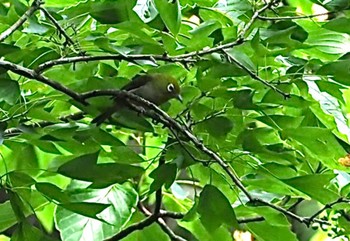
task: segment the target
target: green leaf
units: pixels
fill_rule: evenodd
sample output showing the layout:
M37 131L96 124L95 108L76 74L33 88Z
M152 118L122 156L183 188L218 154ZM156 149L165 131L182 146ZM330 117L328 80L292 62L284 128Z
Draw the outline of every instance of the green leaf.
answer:
M69 202L69 196L65 193L64 193L62 189L61 189L55 185L50 183L45 183L41 182L35 184L36 189L47 197L53 200L55 200L59 202Z
M126 21L135 21L140 20L136 14L132 9L133 6L135 6L136 0L109 0L101 2L90 2L90 12L91 16L101 23L106 24L113 24L120 23Z
M269 115L267 116L260 116L256 118L258 120L270 126L278 129L279 128L284 128L282 129L289 128L298 128L301 124L304 118L304 117L301 116L297 117L282 115Z
M261 37L266 44L278 47L277 46L285 48L297 48L303 42L307 39L309 33L305 31L305 30L295 23L291 21L284 21L273 25L272 28L268 29L261 29L260 33Z
M12 171L7 174L7 178L9 178L12 187L29 187L37 182L31 177L31 176L26 173L22 171Z
M303 148L310 152L310 154L327 166L331 168L341 168L337 162L338 159L346 155L346 153L342 146L341 146L331 132L327 129L315 127L300 127L295 129L284 129L281 133L283 138L290 138L295 140L303 146Z
M143 168L136 166L114 163L107 163L97 164L98 151L97 153L88 154L76 157L62 165L58 169L58 173L75 179L87 181L92 182L92 186L99 187L105 187L115 183L122 183L126 181L131 178L139 176L144 172ZM81 168L84 167L84 171L82 173Z
M192 38L187 40L189 41L183 42L187 45L187 49L191 51L198 50L199 50L205 47L212 46L217 42L223 41L222 40L223 36L222 38L221 26L219 22L215 20L209 20L201 24L196 28L188 32L192 35Z
M332 179L337 175L333 174L314 174L312 175L306 175L293 178L287 179L282 180L283 182L307 195L311 198L325 204L332 202L340 197L334 192L328 189L327 187Z
M8 193L12 209L15 215L18 222L21 222L25 220L25 215L24 213L26 209L22 199L18 194L19 193L14 192L9 190Z
M329 75L333 76L336 81L344 85L345 85L349 86L350 84L347 79L348 75L349 77L350 71L347 67L350 63L350 60L346 59L347 60L343 60L333 61L329 63L322 66L317 72L317 74L322 75L329 76Z
M99 240L105 240L111 237L121 230L122 228L130 219L138 200L137 194L133 188L120 185L114 185L110 187L102 189L95 189L83 188L81 185L73 184L68 189L72 202L81 203L86 203L84 204L75 204L71 203L63 206L69 209L58 206L56 210L55 217L56 224L61 234L63 240L84 240L88 241ZM89 210L90 206L86 202L102 203L101 205L96 207L93 211ZM79 215L78 213L85 215L86 216ZM75 210L73 212L69 210ZM95 216L99 219L98 221Z
M0 101L4 101L11 105L15 104L18 100L20 96L20 91L18 82L13 80L6 74L2 74L1 76L0 74Z
M180 226L186 229L192 233L197 239L197 240L204 241L209 241L228 240L232 240L232 232L229 231L226 227L222 226L218 228L214 231L207 230L207 229L199 219L197 219L193 221L180 221L178 222Z
M344 28L344 26L349 26L350 22L350 19L343 17L338 17L340 18L333 19L328 22L326 22L322 27L332 31L336 31L338 32L350 34L350 30L348 28Z
M131 164L144 162L145 160L139 155L134 152L136 151L131 150L129 147L125 146L112 146L111 148L111 152L106 155L110 157L116 162L119 163Z
M337 11L345 9L349 7L349 1L347 0L332 0L334 1L327 2L325 5L326 8L332 10L337 10Z
M63 2L59 0L49 0L45 1L45 6L49 8L50 7L57 7L61 8L64 7L68 7L79 3L80 2L82 1L78 0L67 0Z
M45 26L41 24L37 21L30 18L29 19L29 26L23 29L22 31L26 33L36 34L40 35L44 35L49 29Z
M44 234L43 231L31 225L28 221L24 221L24 222L19 223L19 225L13 234L11 240L16 241L24 241L22 240L31 241L51 241L56 240Z
M66 209L78 214L99 220L101 219L97 217L97 215L109 207L111 205L98 203L84 202L72 202L70 203L64 203L58 204L61 206Z
M210 185L206 185L203 189L200 195L197 211L200 215L200 219L203 225L210 232L212 232L219 228L223 223L231 227L238 227L238 223L233 209L229 201L225 195L218 189L214 186Z
M176 164L169 163L158 166L154 171L152 171L148 176L155 180L151 184L150 188L150 192L153 192L159 189L160 189L163 184L165 185L165 188L170 188L176 177L177 172L177 168Z
M313 29L309 31L309 36L306 42L304 43L309 44L318 50L324 53L329 54L336 55L336 54L340 55L344 53L344 51L350 43L350 39L346 37L343 33L340 33L320 28L315 25Z
M4 56L10 53L17 52L21 49L20 48L16 46L8 44L2 43L0 43L0 56Z
M154 0L154 3L164 23L171 33L175 36L178 34L181 24L181 8L178 0L171 1L165 0Z
M147 27L143 24L140 24L132 22L122 22L124 23L120 23L117 25L118 29L119 29L123 30L129 34L133 34L133 35L138 37L142 42L147 43L154 45L159 48L161 48L161 45L150 36L149 37L148 31L150 30L144 27Z
M214 137L219 138L223 138L233 129L233 125L232 121L228 118L224 116L220 116L216 117L210 118L209 119L201 123L200 126L204 127L208 132L208 133Z
M247 224L247 226L249 230L253 235L255 237L259 240L266 241L275 241L277 236L279 240L292 241L298 241L296 235L292 232L290 227L272 225L265 221L261 222L252 222Z
M228 55L232 57L232 58L240 63L245 67L252 72L256 72L257 70L256 66L255 65L252 61L245 53L234 48L231 49L227 51Z
M2 232L6 230L12 226L17 222L16 216L12 208L10 201L7 201L3 203L0 203L0 232Z
M254 92L252 90L248 89L243 89L245 90L240 90L233 93L233 103L234 107L241 109L259 109L259 107L255 104L253 102L253 96Z

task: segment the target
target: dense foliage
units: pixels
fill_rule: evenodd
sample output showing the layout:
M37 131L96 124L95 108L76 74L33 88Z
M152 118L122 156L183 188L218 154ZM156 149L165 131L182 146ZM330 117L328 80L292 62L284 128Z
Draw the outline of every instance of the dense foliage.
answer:
M246 230L257 240L323 240L326 236L346 238L350 235L349 193L350 131L346 114L350 111L349 71L350 21L348 0L318 0L108 0L45 0L1 0L0 5L0 154L0 224L1 240L124 240L128 241L171 240L232 240ZM98 127L90 121L112 103L111 95L122 95L129 100L135 98L117 90L140 73L168 73L181 81L183 104L174 99L159 108L149 104L146 109L131 106L131 110ZM135 102L147 104L136 98Z

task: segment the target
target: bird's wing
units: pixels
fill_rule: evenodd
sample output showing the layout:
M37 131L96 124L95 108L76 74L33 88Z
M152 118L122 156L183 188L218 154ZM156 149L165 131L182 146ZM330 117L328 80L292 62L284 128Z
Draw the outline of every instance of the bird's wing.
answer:
M132 79L132 81L125 85L122 89L123 90L130 91L138 88L144 85L151 80L151 77L148 75L141 75Z

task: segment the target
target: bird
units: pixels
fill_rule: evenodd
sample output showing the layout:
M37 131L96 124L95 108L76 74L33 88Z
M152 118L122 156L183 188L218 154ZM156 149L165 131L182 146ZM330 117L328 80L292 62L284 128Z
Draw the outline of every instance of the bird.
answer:
M127 84L120 89L123 90L128 91L145 99L153 103L158 106L166 102L171 99L175 98L182 102L181 90L178 81L173 77L167 74L159 73L140 75L134 78ZM113 105L108 108L102 113L91 121L98 126L102 124L106 120L110 118L113 114L117 112L121 109L127 107L124 101L119 98L115 98Z

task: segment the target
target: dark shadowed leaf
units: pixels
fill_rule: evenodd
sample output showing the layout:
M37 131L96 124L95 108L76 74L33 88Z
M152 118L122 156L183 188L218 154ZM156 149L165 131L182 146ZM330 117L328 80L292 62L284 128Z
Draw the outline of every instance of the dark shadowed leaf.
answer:
M110 185L114 183L122 183L131 178L136 177L140 175L144 172L143 168L136 166L129 165L116 163L104 163L98 164L96 163L98 155L98 151L97 153L88 154L84 155L74 158L62 165L58 168L58 172L63 175L76 179L85 181L92 182L92 186L99 187L105 187ZM83 171L81 171L83 167Z
M177 168L176 164L167 163L167 164L160 165L160 166L148 175L154 180L151 185L150 187L150 191L153 192L161 188L161 187L164 183L166 189L170 188L176 177L177 172Z
M238 227L237 220L233 209L229 201L221 191L215 187L211 185L206 185L202 191L200 195L197 211L200 215L200 219L204 227L209 231L214 231L222 225L225 224L231 227Z

